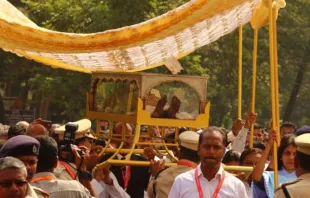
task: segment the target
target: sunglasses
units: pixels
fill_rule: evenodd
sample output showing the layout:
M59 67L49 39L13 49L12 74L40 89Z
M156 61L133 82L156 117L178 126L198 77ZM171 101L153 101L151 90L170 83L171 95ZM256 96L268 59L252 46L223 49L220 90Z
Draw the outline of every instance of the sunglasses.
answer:
M12 186L13 184L13 182L16 186L21 187L27 184L28 182L25 180L2 180L1 182L0 180L0 185L1 187L8 188Z

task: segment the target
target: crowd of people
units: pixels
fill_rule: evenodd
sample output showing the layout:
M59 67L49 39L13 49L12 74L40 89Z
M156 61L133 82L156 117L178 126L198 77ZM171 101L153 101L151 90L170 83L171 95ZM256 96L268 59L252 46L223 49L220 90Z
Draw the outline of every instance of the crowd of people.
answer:
M187 198L225 197L256 198L310 197L307 187L310 183L310 126L305 126L298 129L295 124L288 122L281 123L280 132L280 139L275 129L271 129L267 132L261 125L256 123L257 113L248 113L246 121L239 119L235 121L231 131L218 127L212 127L190 131L184 127L179 129L179 147L169 146L172 151L169 156L158 152L158 148L148 145L137 147L145 149L143 154L131 154L130 161L150 161L150 167L123 165L111 165L103 162L111 158L122 160L126 159L126 154L121 152L116 155L107 152L102 154L103 147L118 148L121 143L124 150L132 147L132 135L135 130L135 126L124 123L116 123L113 127L113 134L119 134L126 133L124 144L116 140L106 141L95 136L91 129L91 121L84 119L70 125L62 125L47 123L43 119L38 119L29 124L23 121L11 126L0 126L0 198L11 198L62 197L69 198L88 197L111 198ZM254 167L252 172L235 171L231 172L224 171L226 166L237 166ZM176 132L167 130L165 137L166 142L174 143ZM73 141L69 143L66 132L74 126L78 127L74 131ZM249 146L251 125L254 125L254 138L253 146ZM279 185L274 183L274 168L277 163ZM167 167L166 163L173 161L172 155L179 160L175 166ZM149 139L142 136L140 141L149 141ZM141 134L149 129L142 127ZM276 142L278 146L277 151L273 149ZM277 162L273 161L273 155L277 156ZM151 128L156 135L157 127Z

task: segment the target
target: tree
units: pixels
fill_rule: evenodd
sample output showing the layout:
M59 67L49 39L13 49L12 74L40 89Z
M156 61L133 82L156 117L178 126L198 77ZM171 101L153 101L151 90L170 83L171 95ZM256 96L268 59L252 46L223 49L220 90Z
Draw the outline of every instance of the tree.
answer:
M110 29L138 23L165 13L189 1L187 0L134 0L130 1L112 0L91 1L87 0L74 1L70 0L23 0L23 4L16 0L16 5L22 7L24 12L38 25L46 28L59 31L81 33L99 32ZM64 120L74 120L84 116L85 108L85 93L89 90L90 75L58 69L53 69L8 53L1 52L0 70L3 74L0 81L5 82L7 90L15 96L21 96L28 100L28 106L36 107L40 113L48 111L47 118L60 122ZM280 11L278 22L280 104L281 117L286 112L284 118L302 124L306 122L310 107L304 105L304 101L310 100L310 95L307 91L309 80L309 58L307 50L307 45L309 41L309 2L305 0L299 0L292 2L287 2L287 7ZM221 38L217 41L196 51L180 60L184 68L183 75L208 75L208 98L211 102L211 125L230 127L237 116L237 78L238 36L236 32ZM256 109L259 115L258 122L262 124L268 123L271 116L270 106L270 90L268 40L268 26L259 30L258 65ZM250 103L251 89L253 31L250 26L244 26L243 77L243 112L247 110ZM147 72L170 73L165 67L158 67Z

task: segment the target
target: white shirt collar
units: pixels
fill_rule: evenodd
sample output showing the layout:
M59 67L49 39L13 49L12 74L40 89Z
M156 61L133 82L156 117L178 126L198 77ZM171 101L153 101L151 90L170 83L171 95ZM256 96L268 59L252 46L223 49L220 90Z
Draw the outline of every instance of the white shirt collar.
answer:
M216 172L215 178L218 177L220 177L221 178L223 174L223 170L224 170L222 163L221 162L220 168L217 173ZM197 166L198 170L198 177L202 176L203 177L204 177L201 169L201 163Z

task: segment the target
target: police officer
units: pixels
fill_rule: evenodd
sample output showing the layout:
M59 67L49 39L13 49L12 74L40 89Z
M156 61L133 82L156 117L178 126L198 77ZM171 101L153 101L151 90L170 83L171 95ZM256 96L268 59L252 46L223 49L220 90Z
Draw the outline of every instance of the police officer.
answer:
M40 144L37 140L29 136L23 135L20 135L13 137L6 142L3 146L0 151L0 158L4 158L8 156L17 158L18 159L23 162L27 170L26 179L29 183L31 181L35 173L36 173L38 157ZM31 190L32 188L32 191L28 191L28 193L36 193L37 197L48 197L48 194L42 190L38 188L32 187L28 189Z
M297 147L296 155L295 160L296 175L298 176L298 179L292 182L287 183L283 184L280 188L278 188L275 194L275 198L289 198L310 197L310 193L309 189L310 183L310 165L309 167L310 161L310 133L305 133L301 135L300 135L295 139L295 143Z
M90 150L93 143L96 138L90 133L91 127L91 121L87 119L84 119L71 123L77 125L77 129L75 132L75 144L78 146L83 146ZM76 178L77 168L79 165L74 164L74 162L71 162L66 159L62 156L62 152L60 152L60 160L58 165L54 170L54 174L56 175L57 179L68 180L73 180ZM59 140L63 140L64 138L64 134L66 129L65 125L59 127L54 129L55 134L58 134L59 138ZM91 159L87 161L92 163ZM75 149L77 148L76 146Z
M199 134L195 132L191 131L185 131L179 135L180 145L180 159L177 166L173 166L162 171L154 174L152 170L159 162L151 162L151 167L152 176L148 186L147 192L150 198L167 198L174 181L175 177L182 173L189 171L197 167L200 160L197 152L198 148Z
M24 162L25 165L27 169L27 181L29 181L29 183L36 172L36 170L38 158L37 158L39 151L40 144L36 139L29 136L23 135L19 135L14 137L13 137L6 142L3 146L0 151L0 158L8 156L15 157Z
M13 157L3 157L5 158L0 158L0 197L3 198L9 197L30 198L48 198L49 196L47 193L38 188L30 186L26 179L27 175L27 173L26 168L24 163L18 159Z

